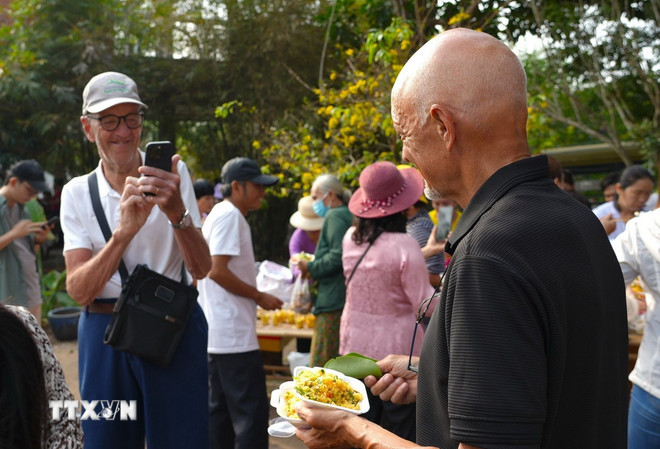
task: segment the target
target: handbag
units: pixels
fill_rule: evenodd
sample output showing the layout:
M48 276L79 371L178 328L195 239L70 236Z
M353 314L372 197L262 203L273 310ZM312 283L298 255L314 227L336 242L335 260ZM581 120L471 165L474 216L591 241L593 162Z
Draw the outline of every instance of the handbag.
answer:
M122 291L114 307L112 316L104 334L104 343L110 345L116 350L133 354L164 368L169 365L177 349L197 300L198 292L195 287L185 284L185 269L182 264L182 282L175 281L152 270L143 264L138 264L130 275L122 259L119 270L122 281ZM111 233L104 212L100 203L96 173L92 173L88 178L93 208L106 241L110 239Z
M121 293L115 305L112 316L104 335L104 343L110 345L116 350L130 353L163 367L167 367L174 355L185 330L197 298L198 292L194 287L177 282L150 269L145 264L139 264L123 285Z

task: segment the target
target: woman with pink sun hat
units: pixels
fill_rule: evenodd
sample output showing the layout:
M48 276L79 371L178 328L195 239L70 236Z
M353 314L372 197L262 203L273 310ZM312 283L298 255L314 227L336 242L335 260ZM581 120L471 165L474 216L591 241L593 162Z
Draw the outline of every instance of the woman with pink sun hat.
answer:
M378 360L392 353L406 354L409 350L416 314L421 302L432 295L433 289L429 282L425 261L417 241L406 233L406 210L418 201L424 189L423 179L417 170L411 167L400 169L390 162L377 162L366 167L359 177L360 188L352 195L348 208L355 217L354 224L344 236L342 261L347 284L346 302L340 322L340 355L356 352ZM415 441L415 404L398 405L370 395L371 410L364 416L407 440ZM418 355L421 348L421 340L416 339L413 355Z

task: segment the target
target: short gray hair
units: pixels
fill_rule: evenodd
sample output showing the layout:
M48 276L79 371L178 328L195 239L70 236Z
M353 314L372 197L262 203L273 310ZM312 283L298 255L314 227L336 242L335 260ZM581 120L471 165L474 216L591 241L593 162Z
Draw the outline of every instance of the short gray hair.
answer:
M315 181L313 182L312 187L316 187L324 194L330 191L334 192L337 197L345 204L347 204L351 196L351 192L345 189L337 177L331 174L324 174L317 177Z

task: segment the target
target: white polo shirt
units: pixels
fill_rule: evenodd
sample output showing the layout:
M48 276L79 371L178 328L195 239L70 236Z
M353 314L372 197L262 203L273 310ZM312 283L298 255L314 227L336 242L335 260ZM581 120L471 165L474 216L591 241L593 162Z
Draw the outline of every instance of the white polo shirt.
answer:
M256 303L251 299L235 295L226 290L212 279L207 277L198 281L199 296L198 300L205 314L209 328L208 352L214 354L240 353L257 350L259 346L256 331ZM202 231L207 242L212 256L222 255L231 256L228 265L233 274L249 285L256 286L256 272L251 233L248 222L239 210L229 200L216 204L203 224Z
M181 280L181 266L183 259L175 241L174 232L166 216L156 205L144 225L133 238L122 257L130 274L137 264L146 264L150 269L176 280ZM90 249L95 256L105 246L106 242L93 209L88 184L88 174L71 179L62 189L60 216L64 239L63 252L81 248ZM110 229L114 230L120 222L120 205L121 193L113 190L106 179L100 164L95 170L98 180L100 201L106 216ZM201 221L190 176L186 164L180 161L177 167L181 179L180 190L185 206L188 210L195 226L201 227ZM121 277L117 271L101 291L100 298L117 298L121 291ZM143 161L144 153L140 151Z

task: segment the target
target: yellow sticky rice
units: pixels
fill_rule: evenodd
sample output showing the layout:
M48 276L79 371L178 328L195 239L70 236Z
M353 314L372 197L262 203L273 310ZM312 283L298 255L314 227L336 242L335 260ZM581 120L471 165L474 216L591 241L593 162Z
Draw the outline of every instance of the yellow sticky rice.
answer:
M300 398L295 395L295 390L291 389L284 392L283 398L285 402L284 413L287 417L296 419L300 419L295 411L295 407L300 400Z
M296 386L295 390L301 395L306 398L320 402L339 406L355 410L359 410L363 396L352 388L348 383L334 374L321 369L322 370L303 370L294 379Z

